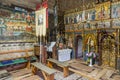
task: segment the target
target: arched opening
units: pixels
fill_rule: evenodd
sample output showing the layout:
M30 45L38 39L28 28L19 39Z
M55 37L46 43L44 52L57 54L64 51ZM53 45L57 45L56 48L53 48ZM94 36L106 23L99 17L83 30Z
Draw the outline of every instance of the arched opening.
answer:
M83 39L81 35L77 35L76 38L76 58L83 58L83 48L82 50L83 44Z

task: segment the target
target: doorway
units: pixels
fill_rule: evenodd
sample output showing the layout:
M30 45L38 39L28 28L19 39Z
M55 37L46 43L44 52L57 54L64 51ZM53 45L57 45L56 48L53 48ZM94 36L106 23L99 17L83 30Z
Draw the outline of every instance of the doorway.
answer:
M82 48L83 46L82 37L83 36L79 35L77 36L76 37L76 58L82 58L83 56Z
M101 36L101 40L100 45L101 43L101 52L100 50L101 54L101 62L104 67L104 65L107 66L111 67L116 68L116 58L117 60L116 56L117 58L116 53L116 48L117 50L116 45L115 40L116 42L115 38L116 37L112 34L107 33L109 34L104 34Z

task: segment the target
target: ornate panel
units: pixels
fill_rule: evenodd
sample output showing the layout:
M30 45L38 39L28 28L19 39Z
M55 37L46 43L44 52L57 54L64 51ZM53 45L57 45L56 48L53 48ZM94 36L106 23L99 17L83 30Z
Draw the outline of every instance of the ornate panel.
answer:
M96 36L97 35L93 34L89 33L91 34L86 34L85 37L84 46L84 50L88 50L89 53L90 51L91 50L95 50L96 52Z
M106 34L102 35L101 46L101 48L102 52L101 50L102 55L101 53L102 57L102 65L110 66L111 67L115 68L116 62L116 48L115 44L116 46L115 41L115 34L114 36L111 32L111 34Z

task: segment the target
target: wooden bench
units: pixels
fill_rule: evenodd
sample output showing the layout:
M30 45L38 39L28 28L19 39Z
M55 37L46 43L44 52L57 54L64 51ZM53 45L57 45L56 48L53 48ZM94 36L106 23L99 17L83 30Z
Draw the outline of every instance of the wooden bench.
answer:
M18 70L14 71L9 72L12 74L13 80L19 80L26 77L31 76L33 75L32 70L26 68L24 69L23 69Z
M5 70L1 70L0 73L0 80L13 80L10 74L10 73Z
M69 70L75 73L79 74L84 77L88 78L90 80L96 80L91 73L93 73L94 69L93 67L90 67L85 64L78 61L76 61L74 62L69 64ZM95 70L94 74L96 72Z
M8 72L6 71L8 70L1 70L0 73L0 75Z
M69 75L68 64L64 62L61 62L57 60L51 58L47 59L48 63L47 63L49 67L51 67L52 68L54 63L55 64L58 66L63 68L64 77L67 77Z
M54 69L52 69L46 66L41 63L37 62L33 62L35 63L31 63L31 67L33 72L34 72L35 74L36 70L41 70L42 73L45 79L46 80L54 80L54 73L57 71Z
M89 76L88 76L86 72L77 70L78 69L69 68L69 70L78 74L79 74L84 77L88 78L88 80L97 80L93 78Z
M40 80L39 76L37 75L33 75L31 76L20 79L21 80Z

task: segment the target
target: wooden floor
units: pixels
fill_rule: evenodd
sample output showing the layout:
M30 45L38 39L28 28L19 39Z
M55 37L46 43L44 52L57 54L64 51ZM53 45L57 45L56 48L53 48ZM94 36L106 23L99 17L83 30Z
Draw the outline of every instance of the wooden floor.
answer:
M118 72L118 71L115 70L115 69L108 67L99 66L95 65L92 67L87 66L87 65L84 61L80 60L72 60L65 62L70 65L68 65L69 67L69 75L66 77L64 77L64 73L62 68L61 70L61 68L56 66L57 67L54 67L56 70L57 71L54 76L54 80L120 80L120 76ZM4 70L0 71L0 75L0 80L45 80L43 76L40 71L37 71L37 73L33 74L31 69L27 69L25 68L23 69L12 71L8 73L6 72L8 71ZM4 73L4 77L2 77L1 76L3 76ZM5 75L6 73L6 77ZM13 77L10 77L11 76Z
M84 61L80 60L72 60L68 62L69 64L69 70L78 74L79 74L84 77L88 78L90 80L120 80L120 76L117 71L117 70L114 69L109 67L104 66L100 66L94 65L91 67L88 66Z

